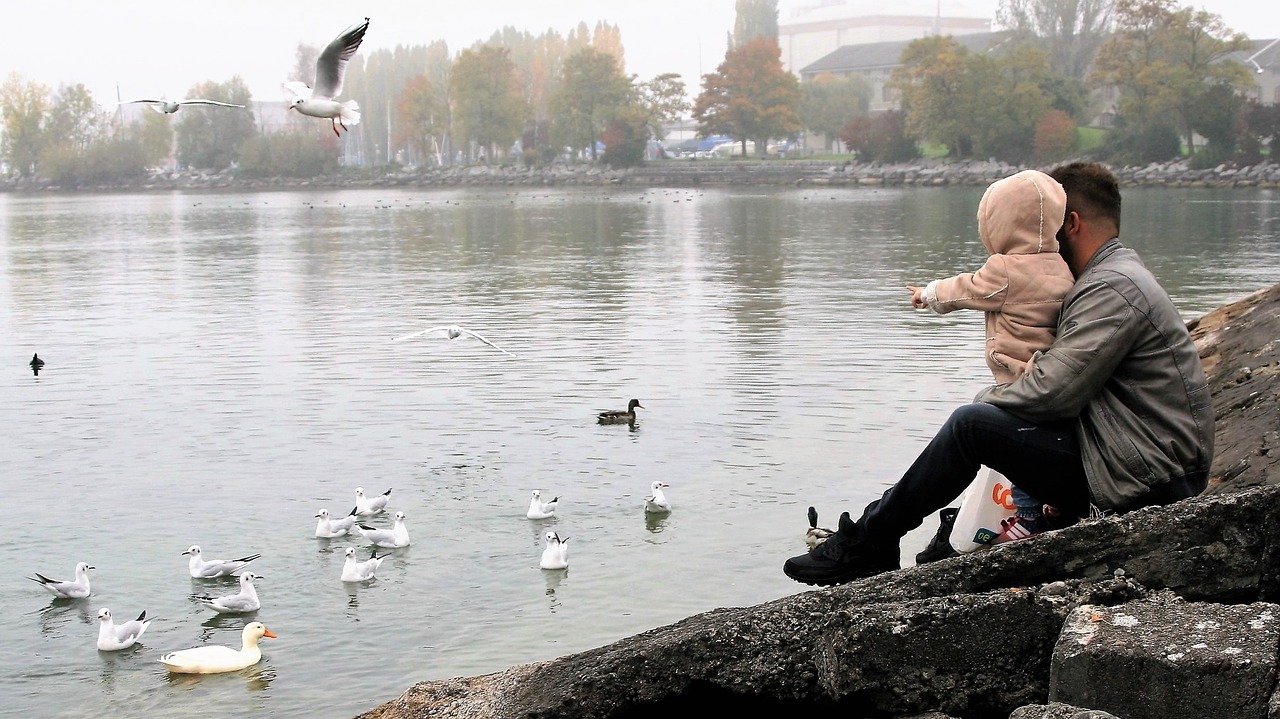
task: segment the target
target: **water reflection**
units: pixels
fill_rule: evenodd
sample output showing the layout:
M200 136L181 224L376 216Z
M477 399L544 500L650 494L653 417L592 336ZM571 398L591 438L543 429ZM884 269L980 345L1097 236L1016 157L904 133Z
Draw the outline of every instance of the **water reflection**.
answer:
M344 591L347 595L346 610L345 614L347 618L354 622L360 622L358 611L360 603L359 597L360 585L376 581L376 579L371 579L364 582L343 582Z
M111 651L98 651L101 664L101 669L98 682L106 694L114 693L118 677L121 673L136 668L140 663L148 663L152 660L144 655L149 653L140 638L139 642L123 650Z
M553 614L561 607L561 599L557 592L561 584L567 577L569 571L567 568L562 570L539 570L543 576L546 585L545 594L548 598L548 607Z
M243 671L247 673L246 690L253 692L262 692L267 691L270 687L271 683L275 680L277 673L265 660Z
M256 612L243 615L230 615L217 613L200 623L201 629L199 636L199 640L202 644L210 642L217 635L234 633L236 637L240 637L245 626L254 620Z
M247 692L255 693L267 691L278 674L265 657L259 663L238 671L207 674L194 674L171 672L166 672L168 686L188 690L212 686L227 686L238 683L242 684Z
M56 598L51 601L49 605L32 613L39 615L40 633L47 638L61 638L67 635L65 631L68 625L75 623L86 624L95 624L97 620L96 615L92 610L87 599L74 599Z
M670 514L666 513L645 512L645 527L648 532L655 534L661 533L665 527Z

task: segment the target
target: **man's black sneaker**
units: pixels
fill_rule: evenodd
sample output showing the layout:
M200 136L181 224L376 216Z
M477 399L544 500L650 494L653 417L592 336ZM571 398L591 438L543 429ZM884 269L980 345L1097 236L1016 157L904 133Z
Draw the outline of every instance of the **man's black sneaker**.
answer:
M955 520L958 513L958 508L944 508L939 512L940 520L938 530L925 549L916 555L916 565L923 564L960 555L949 542Z
M811 585L827 586L841 584L865 577L900 568L899 547L884 547L873 545L863 539L859 529L846 512L841 515L837 532L826 540L805 554L790 558L784 563L784 573L793 580Z

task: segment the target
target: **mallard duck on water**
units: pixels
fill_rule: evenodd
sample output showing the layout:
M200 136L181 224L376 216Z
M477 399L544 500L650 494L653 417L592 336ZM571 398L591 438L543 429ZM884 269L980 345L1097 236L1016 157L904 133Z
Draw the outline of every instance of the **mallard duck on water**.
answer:
M627 410L608 410L599 412L598 417L598 422L602 424L612 424L631 423L636 420L636 414L635 410L638 408L644 408L638 399L633 398L629 401Z
M810 528L806 531L805 538L806 544L812 549L826 541L827 538L836 533L834 530L818 526L818 515L815 507L811 506L808 509L808 517Z

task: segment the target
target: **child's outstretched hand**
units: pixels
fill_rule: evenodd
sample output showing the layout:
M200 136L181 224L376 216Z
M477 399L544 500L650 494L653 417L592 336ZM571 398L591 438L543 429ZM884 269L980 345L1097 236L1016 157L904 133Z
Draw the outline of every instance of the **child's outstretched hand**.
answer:
M924 299L924 289L920 287L909 285L905 287L912 292L912 307L918 309L926 308L927 304Z

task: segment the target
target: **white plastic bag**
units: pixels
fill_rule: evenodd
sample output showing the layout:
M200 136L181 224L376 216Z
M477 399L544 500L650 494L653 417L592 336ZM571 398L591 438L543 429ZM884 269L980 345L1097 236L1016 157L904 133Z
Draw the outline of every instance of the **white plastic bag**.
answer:
M985 475L980 472L961 497L961 503L950 536L950 543L955 550L961 553L969 553L988 545L1002 530L1001 521L1015 514L1015 506L1012 495L1012 485L1001 473L989 468Z

